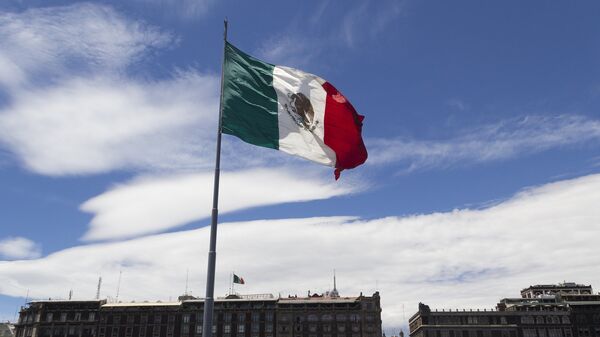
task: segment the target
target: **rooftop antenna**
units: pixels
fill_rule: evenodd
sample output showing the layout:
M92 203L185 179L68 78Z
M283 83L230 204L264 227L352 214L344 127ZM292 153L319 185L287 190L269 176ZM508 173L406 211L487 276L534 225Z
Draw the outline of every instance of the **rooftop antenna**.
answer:
M25 299L25 304L27 304L29 300L29 289L27 289L27 291Z
M189 273L189 269L190 268L186 269L186 276L185 291L184 295L187 296L188 294L188 289Z
M118 303L119 294L120 290L121 279L122 275L122 270L120 270L119 275L117 289L115 301L116 302Z
M73 291L74 290L70 289L69 294L69 301L72 300Z
M333 282L334 280L333 289L330 293L330 296L333 297L339 297L339 294L337 289L336 278L336 271L334 268L333 273L333 277L334 275Z
M100 293L102 281L102 277L100 276L98 280L97 290L96 294L96 298L98 301L100 297Z

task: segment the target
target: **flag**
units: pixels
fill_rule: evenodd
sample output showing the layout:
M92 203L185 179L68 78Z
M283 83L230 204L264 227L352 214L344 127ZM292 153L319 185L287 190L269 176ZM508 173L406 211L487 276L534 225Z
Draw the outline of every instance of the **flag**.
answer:
M266 63L242 52L230 43L226 43L225 52L223 92L222 132L236 136L248 143L278 150L335 168L336 180L342 170L353 168L365 162L367 158L367 152L361 136L363 116L359 115L347 99L332 84L317 76L292 68Z
M238 276L239 275L233 274L233 283L241 284L245 284L245 282L243 278Z

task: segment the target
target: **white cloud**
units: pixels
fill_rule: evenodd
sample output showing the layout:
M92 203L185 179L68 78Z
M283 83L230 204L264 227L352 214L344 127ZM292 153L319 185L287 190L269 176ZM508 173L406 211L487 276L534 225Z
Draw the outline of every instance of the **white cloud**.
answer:
M233 269L246 279L247 284L238 288L243 293L305 294L307 290L323 292L331 287L331 269L337 268L339 288L343 295L372 294L377 281L382 296L383 322L386 327L402 326L402 304L406 305L407 318L416 310L420 300L436 308L492 308L499 298L517 296L520 289L531 284L571 280L600 286L600 270L596 268L598 257L597 239L600 235L600 175L593 175L525 190L507 201L485 209L463 209L450 212L366 220L342 217L270 220L223 224L219 226L216 294L224 294L228 287L228 275ZM125 300L148 300L174 298L184 291L186 270L190 269L190 285L194 294L202 297L204 289L208 232L208 227L196 230L151 236L124 242L96 244L70 248L36 260L8 262L0 262L0 293L19 297L29 288L33 297L41 298L66 296L65 289L73 288L78 299L94 297L98 275L103 275L103 296L114 296L119 270L123 270L120 299Z
M405 171L460 165L465 165L502 160L561 147L600 141L600 120L571 115L563 115L555 117L531 116L518 120L514 119L468 131L457 137L449 140L429 141L402 139L371 139L367 141L370 152L369 164L381 164L398 163L405 166Z
M26 238L20 237L8 237L0 241L0 257L11 260L16 259L32 259L37 258L41 256L41 248L34 242Z
M9 74L13 82L7 83L13 86L23 84L25 76L32 77L39 75L61 77L82 71L98 69L105 71L119 71L142 58L153 49L164 47L175 41L172 36L142 22L130 20L116 12L111 7L94 4L84 3L68 6L30 9L20 13L0 12L0 40L4 41L0 54L0 74Z
M214 0L136 0L134 1L144 5L151 5L156 7L161 10L162 13L167 13L188 20L199 17L206 13L209 8L214 2Z
M138 178L131 182L117 187L87 201L81 206L82 210L94 214L88 233L84 236L85 240L115 239L159 232L210 216L212 206L213 172L199 174L173 175L165 177ZM220 189L220 214L252 207L291 202L324 199L349 193L361 189L349 179L336 183L329 174L328 179L319 178L314 170L298 169L291 170L280 168L276 169L255 169L222 173ZM302 176L297 175L302 171Z
M144 82L124 79L106 78L83 79L75 78L53 87L17 92L13 98L13 103L0 113L0 140L19 156L27 168L34 172L50 175L85 174L104 172L117 169L135 169L201 166L208 150L213 150L198 145L209 135L206 127L214 125L218 88L218 79L191 72L180 73L173 79L154 82Z
M4 42L0 54L0 84L6 87L7 101L0 109L0 145L17 156L27 169L40 174L53 175L91 174L125 169L149 171L171 169L182 170L203 167L212 142L218 101L218 76L201 74L193 70L174 71L170 79L145 80L127 75L131 65L152 55L153 51L177 42L173 36L147 24L127 18L107 6L83 3L69 6L32 9L19 13L0 13L0 38Z

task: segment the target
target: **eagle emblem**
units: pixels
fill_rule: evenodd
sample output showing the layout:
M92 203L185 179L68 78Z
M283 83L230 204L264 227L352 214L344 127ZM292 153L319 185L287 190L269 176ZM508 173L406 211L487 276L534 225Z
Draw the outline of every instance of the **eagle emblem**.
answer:
M284 104L285 109L295 123L299 126L308 131L312 132L316 128L319 123L319 121L315 119L315 112L310 100L307 96L300 92L296 93L287 93L288 103Z

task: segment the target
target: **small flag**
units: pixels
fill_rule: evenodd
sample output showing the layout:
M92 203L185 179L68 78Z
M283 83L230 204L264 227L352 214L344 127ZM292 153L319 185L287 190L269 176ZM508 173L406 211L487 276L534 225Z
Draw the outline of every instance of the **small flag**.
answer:
M238 276L239 275L234 274L233 277L233 283L241 284L245 284L245 282L243 278Z
M361 136L363 116L359 115L349 101L332 84L317 76L295 69L266 63L246 54L227 42L225 52L223 95L222 132L236 136L248 143L278 150L335 168L335 176L337 180L341 171L359 166L367 160L367 152Z

